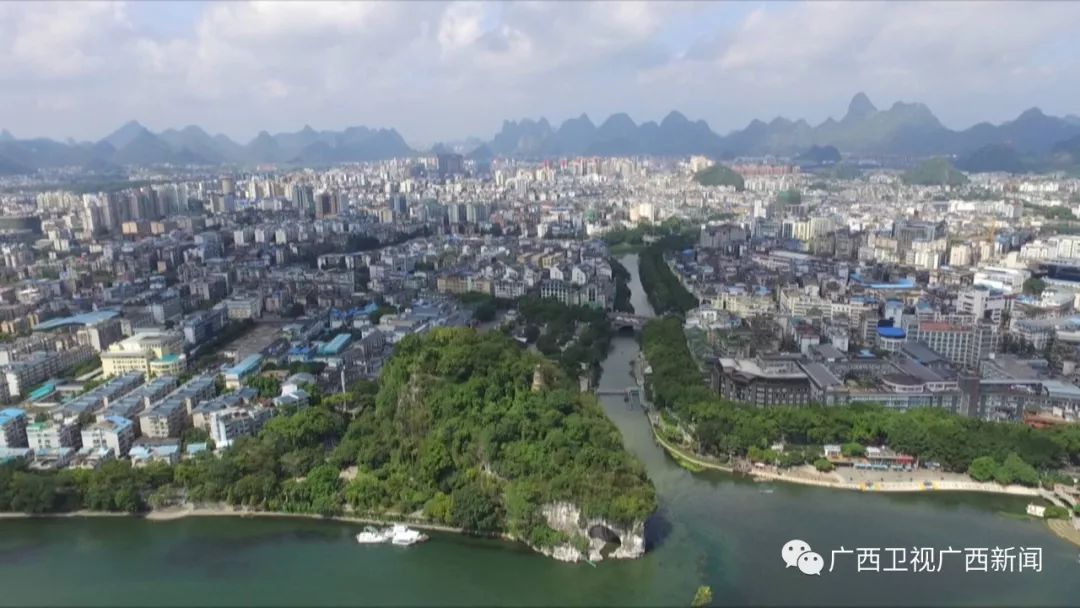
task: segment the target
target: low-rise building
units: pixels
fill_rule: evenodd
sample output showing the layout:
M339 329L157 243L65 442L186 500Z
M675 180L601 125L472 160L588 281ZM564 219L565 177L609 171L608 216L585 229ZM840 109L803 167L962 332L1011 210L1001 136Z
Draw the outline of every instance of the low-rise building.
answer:
M104 376L112 376L132 372L141 372L150 377L165 375L179 375L186 370L186 356L184 352L184 337L179 331L140 331L134 335L110 346L108 351L100 354Z
M6 385L6 392L9 398L16 398L21 396L36 384L70 369L93 358L96 354L91 347L84 345L80 345L58 351L43 351L35 352L21 359L2 366L3 380Z
M110 450L114 456L120 457L126 456L135 439L135 432L134 425L131 421L124 418L113 416L92 424L81 430L82 450L97 450L103 448Z
M81 436L78 426L74 424L65 424L64 422L49 421L33 423L27 426L28 445L38 454L43 451L67 448L76 450L81 447Z
M162 438L179 437L186 425L187 412L183 400L171 398L156 403L139 416L139 425L143 435L150 438Z
M236 389L240 387L246 378L258 372L261 366L262 360L262 356L258 354L251 354L224 372L225 384L227 388Z
M25 410L15 408L0 409L0 447L11 448L22 448L28 446L27 437L27 422Z
M133 466L139 467L144 466L153 462L162 462L168 464L173 465L179 462L181 454L179 443L169 443L160 445L142 444L133 446L129 452L129 456Z
M210 429L210 435L217 447L229 447L240 437L256 435L272 414L272 410L264 408L229 408L214 412L209 415Z

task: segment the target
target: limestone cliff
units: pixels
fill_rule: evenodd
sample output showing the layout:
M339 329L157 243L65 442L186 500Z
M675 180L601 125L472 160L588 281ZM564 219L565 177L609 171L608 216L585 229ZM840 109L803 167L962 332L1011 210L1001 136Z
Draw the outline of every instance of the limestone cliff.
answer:
M645 552L644 521L636 522L630 526L622 525L607 521L602 518L584 518L578 506L565 502L557 502L544 505L541 510L549 527L568 536L571 541L554 547L534 547L539 551L557 560L573 562L586 558L590 561L596 562L608 557L618 559L631 559L641 557ZM614 550L605 556L601 551L609 543L616 545Z

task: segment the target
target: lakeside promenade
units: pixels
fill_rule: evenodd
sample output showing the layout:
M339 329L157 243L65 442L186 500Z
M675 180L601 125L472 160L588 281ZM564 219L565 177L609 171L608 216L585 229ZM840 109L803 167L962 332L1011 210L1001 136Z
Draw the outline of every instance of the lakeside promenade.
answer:
M1038 489L1015 485L1004 486L994 483L973 481L921 479L906 481L870 481L854 482L844 481L825 474L815 477L805 474L788 473L768 468L752 467L744 471L736 471L732 466L723 464L699 455L691 454L684 449L673 445L661 437L654 425L653 433L656 440L662 447L678 459L684 460L696 466L731 473L743 473L760 480L788 482L837 489L870 492L968 491L1025 496L1041 496Z
M946 492L976 492L1041 498L1057 504L1061 501L1049 491L1017 485L1002 485L994 483L958 480L925 479L905 481L870 481L854 482L824 478L827 474L813 473L816 475L789 473L756 467L738 471L733 467L689 452L666 441L660 434L650 415L650 424L655 441L675 459L703 469L714 470L730 473L744 473L758 481L771 481L793 483L842 490L867 492L906 493L935 491ZM1048 527L1056 535L1080 547L1080 530L1077 526L1078 518L1074 517L1068 520L1060 519L1047 520Z

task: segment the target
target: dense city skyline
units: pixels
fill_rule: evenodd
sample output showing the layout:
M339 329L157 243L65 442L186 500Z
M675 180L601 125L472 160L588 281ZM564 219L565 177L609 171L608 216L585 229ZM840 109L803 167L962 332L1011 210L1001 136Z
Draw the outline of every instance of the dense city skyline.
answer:
M494 133L504 119L545 117L554 124L587 112L593 119L624 111L637 121L659 120L672 108L705 121L720 134L744 127L751 119L803 118L812 124L842 116L846 99L859 90L880 101L926 102L949 128L962 129L981 121L1002 122L1035 105L1052 115L1072 114L1080 55L1067 36L1080 11L1072 4L944 4L928 11L925 3L685 4L502 4L492 3L314 4L275 3L11 4L0 7L8 61L0 62L0 79L6 81L0 125L18 136L97 140L133 118L155 131L195 124L245 142L261 131L296 131L307 123L320 130L349 126L396 127L412 146Z
M286 2L46 2L0 3L0 552L1 605L601 605L617 606L912 605L1074 606L1080 527L1080 101L1080 2Z

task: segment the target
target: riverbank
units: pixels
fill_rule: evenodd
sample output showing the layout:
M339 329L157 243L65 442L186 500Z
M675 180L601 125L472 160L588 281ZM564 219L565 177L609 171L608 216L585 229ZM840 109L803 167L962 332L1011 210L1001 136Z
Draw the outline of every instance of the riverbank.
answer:
M1052 532L1061 538L1066 540L1080 547L1080 531L1075 524L1076 518L1073 518L1073 521L1059 519L1047 520L1048 526Z
M420 522L407 518L384 519L341 515L327 516L309 513L297 513L253 510L221 505L217 506L198 506L176 507L152 510L144 513L131 513L81 510L68 512L32 514L19 512L8 512L0 513L0 519L31 519L117 517L132 517L154 522L176 521L191 517L229 517L252 518L303 519L329 521L360 525L389 525L400 523L422 530L461 534L476 534L467 532L463 529L445 525ZM515 540L505 536L489 536L510 541Z
M715 470L731 474L744 473L758 481L773 481L852 491L895 493L912 493L933 491L944 492L973 492L1004 495L1049 498L1037 489L1016 485L1002 486L998 484L956 480L931 480L852 483L836 480L819 479L753 467L744 471L736 471L734 467L704 459L672 444L662 437L650 419L650 425L654 439L679 465L693 473L709 470ZM1057 536L1080 547L1080 530L1073 520L1055 519L1046 522L1050 530Z
M562 562L577 562L578 558L570 558L561 550L566 546L548 547L535 546L508 534L485 534L466 530L462 528L421 521L411 518L397 516L384 518L255 510L222 504L218 505L189 505L152 510L147 512L133 513L83 510L58 513L45 513L35 514L19 512L0 512L0 521L5 520L96 518L135 518L151 522L170 522L193 518L219 518L223 517L316 520L357 525L388 525L401 524L421 530L486 538L521 544L538 553ZM588 562L599 561L605 558L593 556L582 556L579 560Z
M753 467L745 471L737 471L730 465L720 464L691 453L666 441L657 430L655 424L651 424L653 435L658 444L675 459L687 462L696 467L730 473L742 472L758 480L783 482L837 489L868 492L903 492L907 493L931 491L976 492L1036 497L1041 495L1037 489L1016 485L1003 486L998 484L955 480L929 480L862 482L850 482L818 478Z

